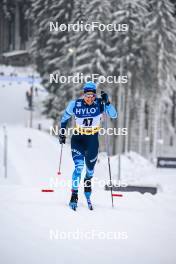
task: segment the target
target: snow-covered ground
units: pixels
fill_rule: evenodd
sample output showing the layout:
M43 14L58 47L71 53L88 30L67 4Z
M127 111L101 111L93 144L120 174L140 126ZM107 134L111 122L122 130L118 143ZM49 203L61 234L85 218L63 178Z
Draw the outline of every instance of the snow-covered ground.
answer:
M44 132L25 127L22 116L24 111L25 98L21 96L25 94L25 89L22 85L18 92L14 92L15 97L13 111L9 105L9 88L0 86L0 106L1 110L0 129L0 257L0 263L6 264L39 263L104 263L118 263L129 264L133 263L156 264L176 264L175 246L176 242L176 231L175 227L176 217L176 170L158 169L134 152L122 157L122 182L129 183L147 184L158 186L158 191L157 195L133 193L124 193L122 197L114 197L115 206L112 210L110 192L104 190L104 184L108 179L107 156L101 152L94 176L96 180L92 197L95 211L88 211L83 192L84 187L80 186L78 210L75 212L69 209L68 204L70 197L70 182L73 168L73 164L70 153L70 146L66 143L63 150L63 161L61 169L61 175L57 176L60 147L57 139ZM3 155L3 131L2 126L5 121L7 123L8 139L8 172L7 179L4 178ZM111 157L112 172L113 180L117 179L118 157ZM42 193L41 189L54 187L54 193ZM18 91L18 84L12 84L13 90ZM32 147L28 147L28 138L32 139ZM13 118L7 119L14 113ZM19 107L19 114L15 109Z
M175 263L176 259L175 249L176 237L175 225L176 211L175 205L176 201L175 190L175 171L169 170L156 170L151 164L147 174L147 162L132 153L130 159L122 156L122 161L135 177L135 170L133 158L138 159L138 173L137 178L147 179L153 183L152 178L161 187L157 195L133 193L125 193L123 198L115 198L115 208L111 209L111 201L110 192L105 191L99 184L95 184L93 193L94 211L88 211L82 189L82 185L80 189L78 212L70 211L68 204L70 197L70 186L62 184L70 182L73 165L70 155L70 145L64 145L62 171L61 175L57 177L59 150L59 145L56 139L45 133L35 130L14 126L8 128L8 141L9 145L8 156L8 178L4 180L2 172L0 179L0 206L1 216L0 235L1 263L59 263L78 263L82 262L87 263L100 261L102 263L112 263L117 260L123 263ZM99 180L107 180L107 167L103 153L95 170L95 177ZM51 182L55 183L53 193L41 193L42 188L51 188ZM114 168L117 164L114 156L111 160L114 178L115 174ZM32 147L28 148L26 143L29 136L32 140ZM116 239L108 239L108 231L116 235ZM0 139L0 151L2 155L2 133ZM83 236L87 233L91 234L87 239ZM3 171L1 158L1 171Z

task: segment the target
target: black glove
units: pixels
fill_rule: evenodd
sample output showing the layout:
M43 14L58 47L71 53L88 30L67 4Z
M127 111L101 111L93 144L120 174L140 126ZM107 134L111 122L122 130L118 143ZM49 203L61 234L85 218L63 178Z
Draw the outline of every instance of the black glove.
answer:
M66 140L66 136L61 134L59 136L59 140L60 144L65 144Z
M105 103L105 105L109 105L110 103L109 99L108 94L103 91L101 91L101 98L103 103Z

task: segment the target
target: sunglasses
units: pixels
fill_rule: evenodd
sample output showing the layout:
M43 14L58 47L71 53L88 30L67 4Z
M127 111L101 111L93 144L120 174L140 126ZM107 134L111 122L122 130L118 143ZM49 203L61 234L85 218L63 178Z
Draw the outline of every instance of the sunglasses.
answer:
M96 94L84 94L84 97L88 98L92 98L96 96Z

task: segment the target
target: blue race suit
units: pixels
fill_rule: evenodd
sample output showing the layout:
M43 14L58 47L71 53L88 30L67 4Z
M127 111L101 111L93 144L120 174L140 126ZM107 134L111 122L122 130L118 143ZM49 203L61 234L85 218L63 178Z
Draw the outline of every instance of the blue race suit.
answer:
M76 128L77 134L72 135L71 141L71 145L72 157L75 165L75 169L72 176L72 190L78 190L79 182L80 184L81 175L84 165L84 160L86 165L86 172L85 179L92 179L94 171L94 167L96 163L98 155L99 142L98 141L98 132L100 128L100 123L101 115L106 111L107 115L113 118L117 118L117 112L112 104L106 105L105 107L100 98L96 98L94 102L90 105L86 104L83 99L74 100L69 103L61 120L61 128L66 128L69 118L74 115L76 123Z

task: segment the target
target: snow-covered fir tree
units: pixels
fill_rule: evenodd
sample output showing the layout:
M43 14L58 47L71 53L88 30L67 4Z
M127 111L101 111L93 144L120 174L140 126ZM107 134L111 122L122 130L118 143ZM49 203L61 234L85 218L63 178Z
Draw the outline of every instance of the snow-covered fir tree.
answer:
M35 19L35 36L33 44L32 51L38 66L38 70L42 77L43 83L46 88L50 94L48 100L45 104L46 109L45 112L48 116L53 118L53 119L57 118L60 104L56 105L55 103L56 99L56 95L60 87L60 83L49 83L49 75L57 71L62 73L62 69L60 63L60 58L63 54L66 43L69 41L68 36L68 31L50 31L50 22L61 24L68 24L70 20L73 7L73 0L66 1L62 0L55 0L51 1L47 0L42 1L38 0L32 2L32 14ZM60 97L62 96L60 92ZM61 99L60 103L63 101Z
M80 34L78 37L79 32L71 30L68 34L68 42L65 44L63 53L61 57L59 58L59 62L61 66L63 73L67 76L72 76L76 73L77 59L77 51L81 44L81 42L83 37L84 36ZM57 96L56 103L58 104L60 99L59 96L60 92L66 98L67 102L71 99L72 99L76 98L74 97L81 94L80 93L81 84L66 83L64 84L65 83L61 84L60 88L57 92ZM71 19L70 24L74 24L84 22L86 21L84 14L86 7L87 3L86 0L81 1L79 0L74 2L74 6L73 13ZM62 112L63 108L61 108Z
M123 138L119 138L119 141L123 141L123 150L129 151L132 147L131 142L134 143L133 136L136 132L131 130L136 126L137 118L136 111L137 113L137 107L136 101L139 97L145 90L145 80L147 75L145 71L145 65L144 60L147 55L145 44L145 32L144 30L148 11L147 7L147 1L138 1L127 0L125 1L119 1L118 3L114 2L114 12L112 12L112 22L116 24L128 24L128 31L120 32L113 32L111 36L111 50L110 48L111 56L111 63L112 71L114 75L128 75L128 81L127 85L119 85L114 88L114 94L113 98L116 98L117 95L123 102L118 101L118 105L122 104L123 108L119 110L121 111L121 116L118 121L118 126L124 127L128 127L128 136Z
M157 128L159 123L160 117L162 114L166 105L171 104L170 98L172 95L176 85L175 79L176 57L175 53L176 45L176 27L174 15L174 5L168 0L151 0L151 9L150 20L147 26L148 35L148 39L150 46L150 53L151 59L150 59L153 70L153 82L151 83L152 89L150 105L151 117L151 127L150 132L152 152L154 158L156 155L156 147L158 136L158 132ZM165 116L168 123L169 118L168 116ZM168 128L171 126L167 123Z

